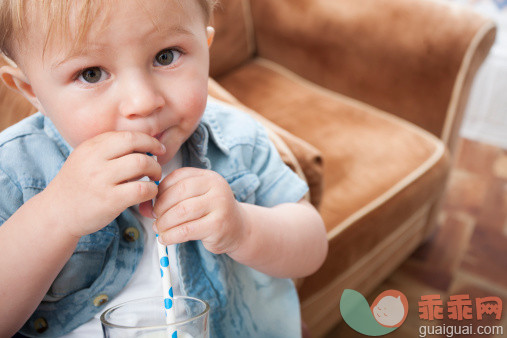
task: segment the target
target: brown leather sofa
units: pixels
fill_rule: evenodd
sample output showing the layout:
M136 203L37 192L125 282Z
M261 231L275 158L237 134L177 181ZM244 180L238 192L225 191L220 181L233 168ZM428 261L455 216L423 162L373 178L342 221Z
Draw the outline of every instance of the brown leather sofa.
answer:
M327 260L319 271L298 283L304 320L315 337L322 335L339 321L339 301L342 290L348 288L367 294L393 271L425 238L432 229L453 156L459 129L472 80L494 41L495 29L493 22L462 8L431 0L222 0L215 12L216 37L211 52L210 94L216 98L244 108L263 122L270 130L272 138L285 161L310 184L310 201L319 208L327 228L330 248ZM0 87L0 130L35 111L22 98Z

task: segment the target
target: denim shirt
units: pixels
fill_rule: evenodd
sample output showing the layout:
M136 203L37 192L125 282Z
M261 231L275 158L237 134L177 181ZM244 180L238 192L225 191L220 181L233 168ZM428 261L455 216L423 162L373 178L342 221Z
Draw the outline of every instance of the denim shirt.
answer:
M199 240L176 245L182 294L206 300L210 306L210 329L212 337L301 337L299 301L292 280L274 278L238 263L225 254L216 255L207 251ZM143 253L143 228L128 209L101 230L81 238L73 254L55 280L41 303L19 332L29 337L55 337L69 332L87 321L107 307L107 299L112 299L129 281ZM269 207L288 202L298 202L309 188L282 161L261 125L246 114L210 99L197 129L182 146L183 165L216 171L226 179L238 201ZM0 133L0 226L26 201L44 189L59 171L72 149L60 135L51 121L38 112Z

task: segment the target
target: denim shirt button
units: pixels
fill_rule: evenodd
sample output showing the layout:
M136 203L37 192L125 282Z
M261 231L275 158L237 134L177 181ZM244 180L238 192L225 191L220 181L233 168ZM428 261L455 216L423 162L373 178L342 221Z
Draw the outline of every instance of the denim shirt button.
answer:
M42 333L46 331L48 327L48 324L45 318L41 317L39 318L37 318L34 322L34 328L37 333Z
M108 301L108 296L104 294L100 294L102 295L97 296L93 301L94 306L98 307L103 305L104 304Z
M137 228L133 227L129 227L125 229L123 233L123 239L128 242L135 242L139 237L139 231Z

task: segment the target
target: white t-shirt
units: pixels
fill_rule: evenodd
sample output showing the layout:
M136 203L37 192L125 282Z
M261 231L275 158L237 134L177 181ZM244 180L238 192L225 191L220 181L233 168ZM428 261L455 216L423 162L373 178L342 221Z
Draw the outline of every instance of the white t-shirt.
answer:
M157 249L155 232L152 230L153 219L144 217L140 214L138 205L129 208L142 224L144 231L144 250L138 266L131 279L121 291L112 299L107 303L105 309L112 307L131 300L148 297L160 296L163 294L160 273L160 266ZM103 336L100 320L101 311L90 320L63 337L70 338L101 337ZM174 295L180 295L178 276L178 268L176 257L175 245L170 245L168 248L171 277ZM179 151L172 160L162 167L162 179L178 168L182 167L182 160L181 151Z

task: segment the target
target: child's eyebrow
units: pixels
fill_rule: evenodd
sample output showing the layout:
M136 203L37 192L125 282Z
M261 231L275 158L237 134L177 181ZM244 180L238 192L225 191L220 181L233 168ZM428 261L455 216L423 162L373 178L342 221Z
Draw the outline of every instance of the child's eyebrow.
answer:
M87 43L85 47L71 50L63 59L51 65L51 69L53 70L59 67L63 64L73 59L82 55L87 52L104 52L106 45L98 44L97 43L93 44ZM148 31L144 36L146 38L151 35L170 32L173 35L196 36L193 32L184 27L180 25L172 25L161 29L160 27L154 26L152 30Z
M93 45L95 46L91 48L89 44L86 48L82 48L76 49L73 50L69 53L61 60L51 65L51 69L53 70L68 62L73 59L83 55L86 53L89 53L95 51L99 52L104 49L99 47L101 45Z

